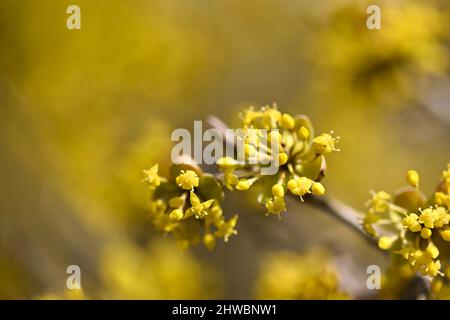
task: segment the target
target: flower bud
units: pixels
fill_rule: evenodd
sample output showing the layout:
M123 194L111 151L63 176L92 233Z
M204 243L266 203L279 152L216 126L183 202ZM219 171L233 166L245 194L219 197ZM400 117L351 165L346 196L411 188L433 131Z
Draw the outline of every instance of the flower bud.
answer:
M284 113L281 118L280 120L280 124L283 128L287 129L291 129L294 128L295 124L295 122L294 118L290 115L286 113Z
M280 184L276 184L272 186L272 194L277 197L284 197L284 189L282 185Z
M383 250L388 250L392 246L393 242L391 238L384 236L379 238L378 243L379 248Z
M413 170L409 170L406 177L408 184L409 184L414 187L418 187L419 183L419 175L417 171Z
M236 189L240 191L244 191L249 189L250 188L250 184L248 180L246 179L241 179L236 186Z
M319 182L314 182L312 185L311 190L314 195L323 195L325 193L325 189L323 185Z

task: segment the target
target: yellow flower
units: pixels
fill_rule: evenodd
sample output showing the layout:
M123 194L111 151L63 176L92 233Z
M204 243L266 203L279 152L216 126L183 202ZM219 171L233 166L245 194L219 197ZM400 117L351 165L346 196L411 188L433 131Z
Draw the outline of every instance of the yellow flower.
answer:
M420 221L418 221L422 223L428 228L434 228L434 222L437 220L438 216L434 209L430 208L426 208L428 209L423 210L420 216L419 217Z
M302 140L304 140L308 138L310 134L309 130L306 127L302 126L301 126L298 131L298 137Z
M199 187L199 178L196 173L192 170L181 170L181 174L176 177L176 184L180 187L185 190L191 190L195 187Z
M312 185L311 190L314 195L323 195L325 193L325 189L323 185L319 182L314 182Z
M379 248L383 250L387 250L390 249L393 243L393 240L391 238L384 236L379 238L378 243Z
M429 239L431 237L432 233L432 231L428 228L423 228L420 233L422 238L427 239Z
M334 138L331 134L326 133L322 133L321 135L314 138L313 141L313 145L316 152L316 153L321 154L327 154L332 152L333 151L338 151L340 150L335 148L335 144L339 141L339 137Z
M169 216L172 221L178 221L182 219L184 214L183 215L183 211L180 209L176 209L172 210Z
M431 276L433 277L439 275L437 274L441 274L440 270L441 268L441 263L438 259L437 261L433 261L429 262L424 271L422 271L422 274Z
M278 154L278 161L280 166L286 164L288 160L288 155L285 153L283 152Z
M169 201L169 206L173 208L179 208L183 206L185 202L185 198L181 196L177 197L172 197Z
M237 215L234 215L230 220L226 222L222 220L217 226L218 230L215 232L215 236L219 238L223 237L225 242L228 242L230 236L237 233L238 232L234 229L237 223L238 217Z
M446 241L450 241L450 230L445 230L441 232L441 234L442 238Z
M284 189L282 185L277 183L278 184L274 184L271 189L273 195L277 197L284 197Z
M241 112L241 117L244 125L248 125L250 124L256 119L262 116L262 112L258 111L254 111L252 107L251 107L247 109L242 113Z
M297 195L301 197L310 192L310 189L313 183L314 182L310 179L305 177L296 177L296 178L289 180L287 186L291 193L295 195Z
M284 199L283 197L274 196L274 197L267 200L265 206L269 214L274 214L279 215L286 210Z
M217 164L220 169L224 171L233 170L238 164L238 162L234 159L230 157L223 157L217 160Z
M263 117L263 121L264 127L269 129L271 128L275 128L276 126L277 121L279 121L281 117L281 113L276 109L276 107L267 107L262 109L264 110Z
M419 175L417 171L413 170L409 170L407 173L407 178L406 176L407 181L410 185L414 187L418 187L419 185Z
M241 179L236 186L236 189L240 191L244 191L249 189L250 187L250 182L246 179Z
M435 195L435 203L440 206L445 206L450 209L450 195L447 195L442 192L436 192Z
M208 215L207 209L209 209L214 202L214 199L211 199L204 202L201 202L197 195L192 191L190 193L190 202L192 206L192 207L188 209L186 213L186 217L192 216L193 215L198 219L203 218Z
M290 115L286 113L284 113L279 121L279 122L281 126L282 127L286 129L293 129L295 125L295 121L293 117Z
M434 224L435 228L441 228L445 225L448 225L450 222L450 215L444 207L438 207L434 208Z
M209 234L205 234L203 238L203 242L205 246L208 250L213 250L215 246L216 242L214 235L207 233Z
M225 173L224 176L224 184L230 189L231 189L236 185L237 185L239 181L238 177L235 174L231 173Z
M152 189L156 189L160 184L162 180L162 179L158 174L159 164L156 164L151 167L151 168L147 170L143 170L145 176L143 180L145 182L147 182L151 190Z
M373 195L370 204L371 208L376 212L379 213L387 211L389 209L389 205L388 201L389 201L391 197L387 192L383 191L379 191Z
M418 232L421 230L421 226L418 221L419 217L415 214L413 213L409 215L402 220L402 223L404 227L409 229L412 232Z
M426 251L427 255L433 259L436 259L439 255L439 251L437 247L431 243L430 243L427 248Z

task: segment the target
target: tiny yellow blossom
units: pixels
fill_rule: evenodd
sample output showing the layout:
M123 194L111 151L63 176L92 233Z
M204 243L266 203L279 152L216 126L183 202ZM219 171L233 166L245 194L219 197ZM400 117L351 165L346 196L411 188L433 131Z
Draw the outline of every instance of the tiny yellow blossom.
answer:
M277 197L284 197L284 189L282 185L277 183L273 185L271 190L273 195Z
M225 170L232 169L233 169L237 166L238 162L234 159L230 157L223 157L217 160L217 164L219 167L220 168Z
M442 238L446 241L450 241L450 230L445 230L441 232L441 234Z
M208 250L213 250L215 246L216 242L214 235L207 233L209 234L205 234L203 238L203 242L205 246Z
M170 199L169 200L169 206L173 208L179 208L183 206L185 202L185 200L184 198L180 196L181 197L173 197Z
M393 243L393 240L390 238L385 236L378 238L378 244L379 248L383 250L387 250L390 249Z
M184 212L180 209L173 209L169 215L169 216L172 221L178 221L182 219L184 214L182 213Z
M432 232L428 227L427 229L426 227L422 229L420 233L422 238L427 239L431 238Z
M333 151L338 151L340 150L335 148L335 144L339 141L339 137L334 138L331 134L326 133L322 133L321 135L314 138L313 141L313 145L315 149L318 154L327 154L332 152Z
M433 277L439 275L437 274L441 274L440 271L441 267L441 263L438 259L437 261L433 261L429 262L425 269L426 270L421 270L422 274L431 276Z
M176 177L176 184L180 187L185 190L191 190L195 187L199 187L199 178L196 173L192 170L181 170L181 174Z
M248 125L250 124L256 119L262 116L263 115L262 112L258 111L254 111L253 107L251 107L247 109L242 113L241 114L242 121L244 125Z
M442 192L436 192L435 195L435 202L436 204L441 206L445 206L448 208L450 208L450 195L447 195Z
M240 191L245 191L249 189L251 184L250 184L249 180L245 179L240 179L235 188Z
M448 212L448 210L443 207L438 207L434 208L434 210L435 215L434 226L437 228L441 228L445 225L448 225L450 222L450 215Z
M325 189L323 185L319 182L314 182L312 185L311 190L314 195L323 195L325 193Z
M414 187L418 187L419 185L419 175L417 171L413 170L409 170L406 177L408 184L409 184Z
M310 134L308 129L306 127L302 126L301 126L298 131L298 133L297 133L299 138L303 140L307 139L308 138Z
M402 220L402 223L404 227L409 229L412 232L417 232L421 231L421 227L422 228L418 221L419 217L415 214L413 213L406 217Z
M299 177L289 180L287 186L290 191L292 194L297 195L301 197L310 192L310 189L312 185L312 180L305 177Z
M220 221L222 222L217 225L218 230L215 232L215 236L221 238L219 237L223 237L225 242L228 242L230 236L237 233L238 232L234 229L236 225L238 219L238 215L234 215L229 221L225 222L226 221Z
M277 121L279 121L281 117L281 112L279 112L276 108L272 108L269 107L265 108L264 107L263 118L263 123L266 128L275 128L276 126Z
M230 189L232 189L239 181L238 177L234 174L230 173L225 173L224 176L224 182L226 186Z
M274 197L267 200L265 206L268 212L268 214L274 214L279 215L286 210L285 202L283 197L274 196Z
M293 129L295 125L295 121L293 117L290 115L286 113L285 113L281 116L280 123L280 124L283 128L288 129Z
M423 210L420 216L419 215L420 222L424 224L425 227L430 228L434 228L434 223L437 219L438 217L434 209L430 208L426 208L428 209Z
M434 259L438 257L439 256L439 252L438 248L434 245L430 243L427 248L426 251L427 254L430 258Z
M390 200L391 196L387 192L383 191L377 191L372 197L371 202L370 200L370 205L374 212L381 213L386 211L389 209L389 205L388 201Z
M162 180L162 179L158 174L159 164L154 164L150 169L146 170L143 171L145 176L143 180L145 182L147 182L151 190L152 189L156 189L160 184Z
M278 158L279 164L280 166L286 164L288 160L288 156L287 154L283 152L284 153L280 153L278 154Z
M214 202L214 200L213 199L205 201L206 202L201 202L197 195L192 191L190 193L190 202L192 206L186 213L186 216L190 216L194 215L198 219L203 218L209 214L206 210L210 208Z

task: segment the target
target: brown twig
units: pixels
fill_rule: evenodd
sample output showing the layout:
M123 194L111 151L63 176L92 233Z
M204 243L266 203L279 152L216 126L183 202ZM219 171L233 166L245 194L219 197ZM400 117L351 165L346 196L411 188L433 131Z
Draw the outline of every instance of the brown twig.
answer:
M317 196L311 195L306 197L305 198L305 203L318 209L328 214L339 221L358 233L366 239L369 243L377 245L375 238L369 236L363 229L360 220L361 213L350 206L339 200L331 197Z

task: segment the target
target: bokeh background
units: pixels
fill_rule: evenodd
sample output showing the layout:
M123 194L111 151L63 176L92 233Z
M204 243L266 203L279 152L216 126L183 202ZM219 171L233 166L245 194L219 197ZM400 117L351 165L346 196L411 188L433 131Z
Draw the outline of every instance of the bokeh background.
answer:
M450 3L446 0L376 0L382 11L382 31L366 29L366 7L374 1L356 0L229 0L225 1L175 0L46 0L1 0L0 11L0 298L14 298L71 297L65 290L67 265L77 264L81 267L84 296L88 298L138 299L265 298L366 298L374 295L366 289L367 265L387 266L385 257L370 247L361 238L320 211L291 203L282 220L264 217L264 210L240 195L227 195L226 213L239 213L238 235L209 253L203 247L181 251L170 237L155 232L148 220L148 190L142 181L142 170L159 161L164 172L170 159L170 135L173 128L192 128L192 123L212 113L231 125L238 123L237 113L247 106L277 103L286 112L308 114L319 131L334 131L341 136L340 151L330 156L328 174L324 181L329 193L362 211L370 189L394 190L404 184L404 172L413 167L421 173L423 190L431 191L450 158ZM72 3L81 7L81 30L66 29L66 7Z

